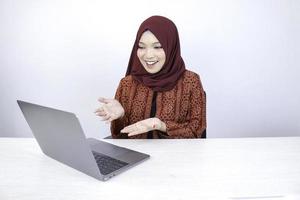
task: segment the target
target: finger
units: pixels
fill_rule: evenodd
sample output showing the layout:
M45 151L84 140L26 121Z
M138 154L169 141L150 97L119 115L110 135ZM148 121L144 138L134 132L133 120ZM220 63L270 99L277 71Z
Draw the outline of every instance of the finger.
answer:
M121 130L121 133L128 133L136 130L137 128L136 129L136 124L131 124L133 125L130 125L126 127Z
M97 113L96 116L102 117L106 117L108 115L106 114Z
M109 119L111 117L107 115L108 116L103 116L101 120L101 121L105 121Z
M94 111L94 113L103 111L105 110L101 107L97 109Z
M133 136L138 135L144 133L143 131L139 130L138 131L134 131L128 134L128 136Z
M108 124L112 122L113 120L113 118L111 116L110 119L109 117L105 123Z
M97 99L99 100L98 101L102 103L109 103L110 101L110 99L106 99L106 98L101 97Z
M107 113L103 111L98 111L100 112L95 112L95 114L99 116L103 116L107 115Z
M114 117L110 117L108 120L109 124L110 123L114 120L116 119Z
M137 128L137 123L136 123L129 125L124 128L124 129L128 130L132 130Z

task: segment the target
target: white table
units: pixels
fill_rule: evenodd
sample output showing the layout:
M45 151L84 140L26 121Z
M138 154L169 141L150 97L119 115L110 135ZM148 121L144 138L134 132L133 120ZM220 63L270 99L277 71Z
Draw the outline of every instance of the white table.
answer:
M184 200L197 199L242 199L269 200L300 199L300 137L280 137L276 138L205 139L181 140L105 140L112 143L150 154L151 158L143 163L105 182L99 181L60 163L44 155L41 151L35 139L29 138L0 138L0 200L64 200L87 199L91 200L126 199L149 199L153 200L160 199Z

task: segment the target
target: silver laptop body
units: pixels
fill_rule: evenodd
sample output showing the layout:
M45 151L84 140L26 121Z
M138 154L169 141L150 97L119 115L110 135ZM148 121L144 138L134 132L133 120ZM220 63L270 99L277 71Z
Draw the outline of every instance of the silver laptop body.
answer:
M149 155L118 146L91 138L86 139L77 117L72 113L38 105L18 100L17 102L41 149L46 155L69 166L95 178L104 181L124 171L149 158ZM108 162L110 166L106 166Z

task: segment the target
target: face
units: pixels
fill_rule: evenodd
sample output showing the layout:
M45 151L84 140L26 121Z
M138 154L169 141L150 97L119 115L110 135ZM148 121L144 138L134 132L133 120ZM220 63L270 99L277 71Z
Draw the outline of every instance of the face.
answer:
M153 74L159 72L162 68L165 62L166 58L165 52L162 47L161 43L158 40L153 33L148 30L142 34L138 46L137 55L141 63L147 72Z

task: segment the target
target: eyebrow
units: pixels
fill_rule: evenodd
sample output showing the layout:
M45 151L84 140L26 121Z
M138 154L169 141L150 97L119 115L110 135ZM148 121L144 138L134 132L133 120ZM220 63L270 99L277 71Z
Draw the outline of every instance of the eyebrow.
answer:
M160 42L155 42L153 43L151 44L160 44L161 46ZM138 43L141 44L145 45L145 43L141 42Z

